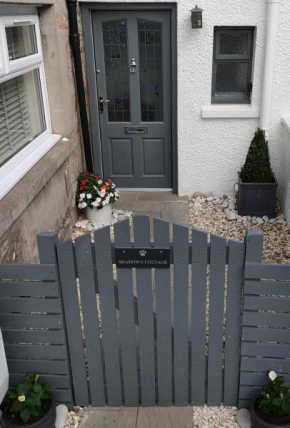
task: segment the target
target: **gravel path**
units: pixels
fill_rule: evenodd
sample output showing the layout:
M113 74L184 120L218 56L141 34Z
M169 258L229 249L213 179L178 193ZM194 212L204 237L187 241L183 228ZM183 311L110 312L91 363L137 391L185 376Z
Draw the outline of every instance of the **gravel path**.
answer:
M193 407L193 428L240 428L236 422L236 418L237 408L233 407L226 407L222 406L218 407L210 407L205 406L201 407Z
M79 427L83 412L83 409L79 407L74 407L74 410L70 412L67 420L66 427L64 428L77 428Z
M205 406L201 407L193 407L192 422L192 428L240 428L236 422L236 417L237 409L234 407L210 407ZM70 412L69 415L66 426L66 428L78 428L80 424L83 412L83 409L77 407L74 411ZM103 409L106 411L106 408Z
M264 242L263 261L269 263L290 263L290 231L279 208L277 207L277 220L262 220L261 224L256 223L257 219L250 220L245 217L237 217L237 220L227 220L227 209L221 206L229 200L227 196L216 198L208 202L205 197L199 196L189 198L189 225L190 227L202 230L231 239L237 239L243 241L246 233L248 229L259 229L263 230L264 236ZM218 203L215 201L224 201ZM283 224L276 223L278 221Z

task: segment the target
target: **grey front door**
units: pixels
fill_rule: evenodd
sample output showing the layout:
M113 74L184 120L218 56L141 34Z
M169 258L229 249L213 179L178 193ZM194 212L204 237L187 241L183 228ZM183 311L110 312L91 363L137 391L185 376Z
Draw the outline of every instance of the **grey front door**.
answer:
M170 12L164 11L123 11L104 11L102 12L92 12L97 83L99 109L95 116L99 118L103 173L106 178L111 177L117 186L124 188L172 188L171 96L170 19Z

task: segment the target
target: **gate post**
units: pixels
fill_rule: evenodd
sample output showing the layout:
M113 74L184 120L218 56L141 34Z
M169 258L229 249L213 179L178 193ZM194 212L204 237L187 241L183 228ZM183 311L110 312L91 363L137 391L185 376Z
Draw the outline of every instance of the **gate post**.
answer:
M245 238L246 252L245 258L245 262L257 263L261 263L262 261L263 243L263 231L261 230L255 230L249 229L251 230L248 230Z

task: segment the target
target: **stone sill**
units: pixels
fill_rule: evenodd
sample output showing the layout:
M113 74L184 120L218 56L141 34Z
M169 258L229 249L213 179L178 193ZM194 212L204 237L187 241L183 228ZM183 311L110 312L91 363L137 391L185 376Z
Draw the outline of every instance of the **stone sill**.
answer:
M76 148L78 143L74 138L65 142L61 140L30 170L0 202L0 238L17 219L43 188L55 173L61 166Z
M19 0L15 1L7 0L1 0L1 6L9 7L14 8L17 6L21 5L22 6L34 7L51 6L55 3L54 2L53 0ZM20 11L21 10L16 11L19 13Z
M202 118L207 119L221 119L225 118L230 119L246 119L259 118L260 114L260 110L257 108L249 105L233 104L214 104L207 106L202 106Z

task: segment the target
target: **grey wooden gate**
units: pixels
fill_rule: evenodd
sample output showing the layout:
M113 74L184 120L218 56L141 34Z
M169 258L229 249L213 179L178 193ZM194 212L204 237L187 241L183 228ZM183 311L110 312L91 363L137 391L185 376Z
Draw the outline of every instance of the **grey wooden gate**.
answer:
M135 216L132 231L127 220L114 225L114 239L111 243L110 228L106 227L95 232L93 243L89 234L78 237L75 242L69 241L58 243L57 249L71 358L72 373L78 405L129 405L186 405L190 403L196 405L218 405L223 402L227 405L237 405L238 398L240 351L241 304L245 248L244 242L232 241L226 242L225 238L211 235L209 242L207 233L173 224L173 239L171 243L169 222L154 218L154 239L150 239L150 225L148 216ZM115 268L115 247L133 247L141 248L171 248L171 269ZM88 389L86 383L85 369L88 373ZM130 238L134 231L134 241Z
M261 231L249 231L244 243L220 237L177 225L170 226L166 221L156 218L150 232L149 216L135 216L131 228L127 220L114 225L113 237L108 226L90 235L84 235L73 241L57 242L57 233L42 233L38 238L40 265L0 264L0 327L2 328L12 385L28 372L38 371L51 384L57 401L73 405L148 405L219 405L248 406L252 397L267 380L267 371L274 369L285 376L286 381L290 381L290 265L262 264L263 237ZM115 249L134 247L142 249L155 248L170 249L171 269L116 268Z

